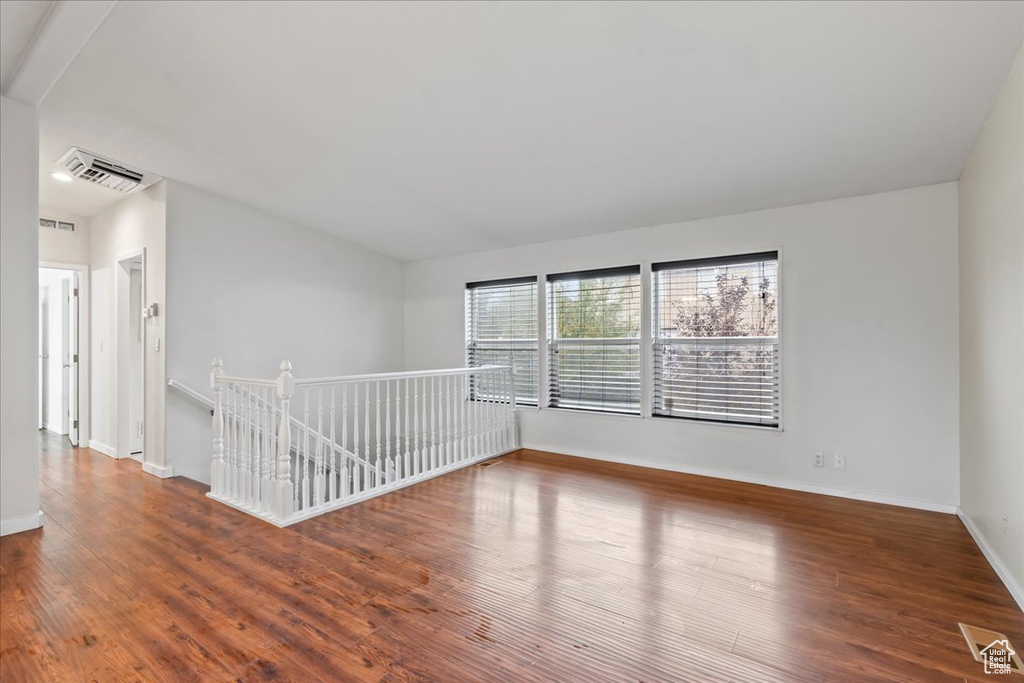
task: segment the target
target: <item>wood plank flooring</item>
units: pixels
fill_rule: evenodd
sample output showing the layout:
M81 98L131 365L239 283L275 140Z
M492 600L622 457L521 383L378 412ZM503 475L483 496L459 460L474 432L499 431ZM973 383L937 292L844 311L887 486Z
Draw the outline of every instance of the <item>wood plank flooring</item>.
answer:
M206 487L183 478L161 480L142 473L138 465L44 439L41 461L44 528L0 539L0 680L7 681L263 681L982 681L988 678L971 658L956 625L959 620L1000 631L1024 645L1024 617L955 516L523 451L281 530L205 498Z

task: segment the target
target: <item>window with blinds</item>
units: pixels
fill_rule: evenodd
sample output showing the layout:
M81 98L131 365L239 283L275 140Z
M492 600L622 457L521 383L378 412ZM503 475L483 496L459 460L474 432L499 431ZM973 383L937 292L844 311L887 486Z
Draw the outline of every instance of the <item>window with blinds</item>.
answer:
M776 426L779 422L778 253L767 252L740 256L654 264L652 268L653 392L653 415L721 422Z
M468 366L497 365L513 364L516 404L536 405L538 394L538 361L539 345L538 322L538 289L536 276L512 279L470 283L466 287L466 353ZM474 396L493 393L490 387L471 387Z
M640 333L641 282L639 266L559 274L548 277L548 405L552 407L597 411L640 414L641 386Z

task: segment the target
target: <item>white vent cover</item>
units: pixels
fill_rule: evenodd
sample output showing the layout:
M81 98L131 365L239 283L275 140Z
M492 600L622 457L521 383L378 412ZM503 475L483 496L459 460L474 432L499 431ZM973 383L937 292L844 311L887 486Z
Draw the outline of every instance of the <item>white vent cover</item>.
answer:
M137 189L147 187L159 181L160 177L95 155L89 152L73 147L57 162L58 167L66 171L75 178L93 183L124 193L129 193Z
M39 222L39 226L42 228L53 229L71 232L75 232L75 224L71 222L61 221L54 219L40 217Z

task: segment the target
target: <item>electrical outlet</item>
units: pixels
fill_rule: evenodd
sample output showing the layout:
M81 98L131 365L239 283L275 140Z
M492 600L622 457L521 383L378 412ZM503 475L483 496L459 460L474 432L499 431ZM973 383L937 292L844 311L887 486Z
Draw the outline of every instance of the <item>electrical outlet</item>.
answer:
M836 453L834 457L834 466L836 470L845 470L845 455L838 453Z
M824 467L824 453L819 451L813 453L813 458L812 463L814 467Z

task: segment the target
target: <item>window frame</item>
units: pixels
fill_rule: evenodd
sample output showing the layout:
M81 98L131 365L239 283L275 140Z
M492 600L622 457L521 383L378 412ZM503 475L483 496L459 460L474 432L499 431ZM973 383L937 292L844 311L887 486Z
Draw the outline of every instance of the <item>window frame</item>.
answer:
M476 324L471 321L470 294L473 290L496 287L534 284L534 305L537 311L538 317L542 317L541 310L541 279L536 275L513 277L466 282L464 289L464 314L465 336L463 346L464 359L467 367L480 367L470 365L471 345L480 344L480 340L473 338L472 331ZM537 378L534 384L534 396L528 398L516 390L516 406L531 407L536 408L540 406L540 378L542 373L541 352L542 331L537 320L536 338L534 348L537 370ZM469 397L471 401L478 400L471 386ZM510 361L502 361L501 365L508 365ZM514 353L517 349L511 348L509 353ZM515 367L513 363L513 382L514 380Z
M783 251L780 246L759 251L653 262L647 270L649 281L646 291L650 297L649 308L649 324L645 327L646 347L649 353L649 361L644 369L648 380L647 415L652 418L683 421L692 424L734 427L772 432L784 432L784 403L783 378L784 374L783 309ZM655 309L659 304L657 272L685 268L702 268L743 264L773 260L776 264L775 287L776 311L776 363L778 400L776 409L777 421L773 423L710 418L681 415L668 415L656 413L657 379L655 375L655 361L660 337L657 332L658 318Z
M582 414L593 414L631 418L645 418L646 376L644 358L645 335L644 312L646 302L644 292L645 271L644 262L632 265L569 271L544 274L544 306L541 314L545 322L542 327L543 341L543 371L540 375L544 400L539 404L544 410L567 411ZM636 276L638 300L638 336L622 337L623 343L637 344L638 398L636 410L613 410L601 407L558 405L552 403L552 365L554 357L553 348L559 341L555 336L553 303L554 283L562 281L617 277Z

